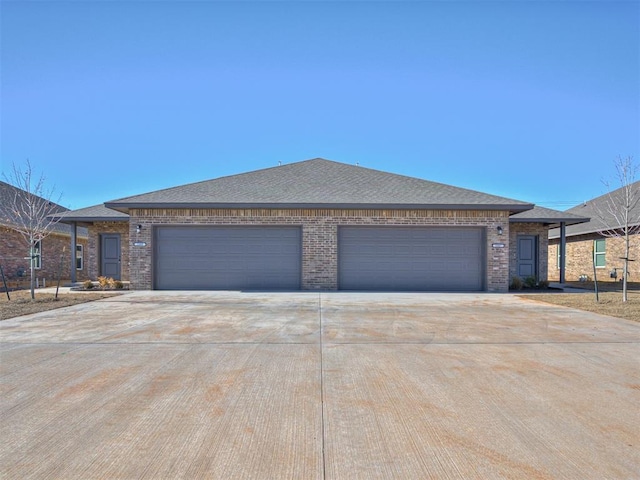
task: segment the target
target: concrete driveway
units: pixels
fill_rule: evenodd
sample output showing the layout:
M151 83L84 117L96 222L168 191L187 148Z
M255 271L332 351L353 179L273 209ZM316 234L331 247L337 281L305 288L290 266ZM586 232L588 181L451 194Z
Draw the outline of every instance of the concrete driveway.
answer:
M230 478L279 479L480 479L503 478L631 479L640 477L640 324L502 295L480 294L262 293L217 292L135 292L123 296L1 322L0 478L121 479Z

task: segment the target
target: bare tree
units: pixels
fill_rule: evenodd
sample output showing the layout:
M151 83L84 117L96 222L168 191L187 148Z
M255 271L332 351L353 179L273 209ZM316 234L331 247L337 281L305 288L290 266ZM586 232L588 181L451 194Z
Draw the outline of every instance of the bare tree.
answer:
M60 220L49 216L66 209L58 205L61 195L57 197L56 201L52 200L55 188L46 186L44 174L35 175L28 159L24 169L13 164L12 169L8 175L3 175L7 182L15 187L10 195L0 204L0 218L13 229L20 233L28 245L27 259L30 259L30 280L31 298L35 300L35 273L36 259L41 252L37 251L38 246L42 246L42 240L51 234L55 225Z
M624 158L620 157L614 162L618 182L620 187L612 191L609 181L603 181L609 192L604 196L603 201L595 210L602 227L599 233L605 237L612 238L622 238L624 242L623 273L623 302L628 301L627 286L629 267L629 262L639 259L630 257L630 236L640 233L640 181L635 181L639 166L633 163L632 157Z

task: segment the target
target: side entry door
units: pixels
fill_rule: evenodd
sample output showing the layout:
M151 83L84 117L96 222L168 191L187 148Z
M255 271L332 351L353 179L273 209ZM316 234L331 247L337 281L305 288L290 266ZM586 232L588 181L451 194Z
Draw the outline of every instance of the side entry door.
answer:
M518 276L523 279L532 276L537 278L537 237L531 235L523 236L517 236L517 268Z
M115 280L121 280L121 247L120 234L101 234L101 275L107 277L113 278Z

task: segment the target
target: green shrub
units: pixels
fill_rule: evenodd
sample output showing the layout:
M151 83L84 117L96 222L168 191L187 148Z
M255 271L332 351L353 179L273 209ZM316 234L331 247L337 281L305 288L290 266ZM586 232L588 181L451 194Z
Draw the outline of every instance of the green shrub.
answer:
M85 280L82 285L84 289L85 289L89 290L94 288L94 285L92 281L90 280Z
M517 290L522 290L523 286L523 284L522 280L518 277L513 277L513 278L510 285L510 289Z
M525 278L524 283L525 287L528 288L535 288L537 284L537 281L535 277L533 276L529 276Z
M124 287L124 286L123 282L119 280L115 280L114 283L114 288L117 289L123 289Z
M548 289L549 285L549 281L545 280L542 280L538 282L538 288L541 289Z

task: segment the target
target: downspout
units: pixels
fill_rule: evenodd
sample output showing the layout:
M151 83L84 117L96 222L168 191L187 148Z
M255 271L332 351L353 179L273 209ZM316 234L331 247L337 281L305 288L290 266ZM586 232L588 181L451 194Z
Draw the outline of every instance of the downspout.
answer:
M70 248L71 255L71 259L70 280L72 284L76 282L76 254L77 232L77 222L72 222L71 227L71 250Z
M559 251L560 272L560 276L559 280L560 284L565 284L565 273L566 251L566 223L561 221L560 226L560 242L559 246L560 252Z

